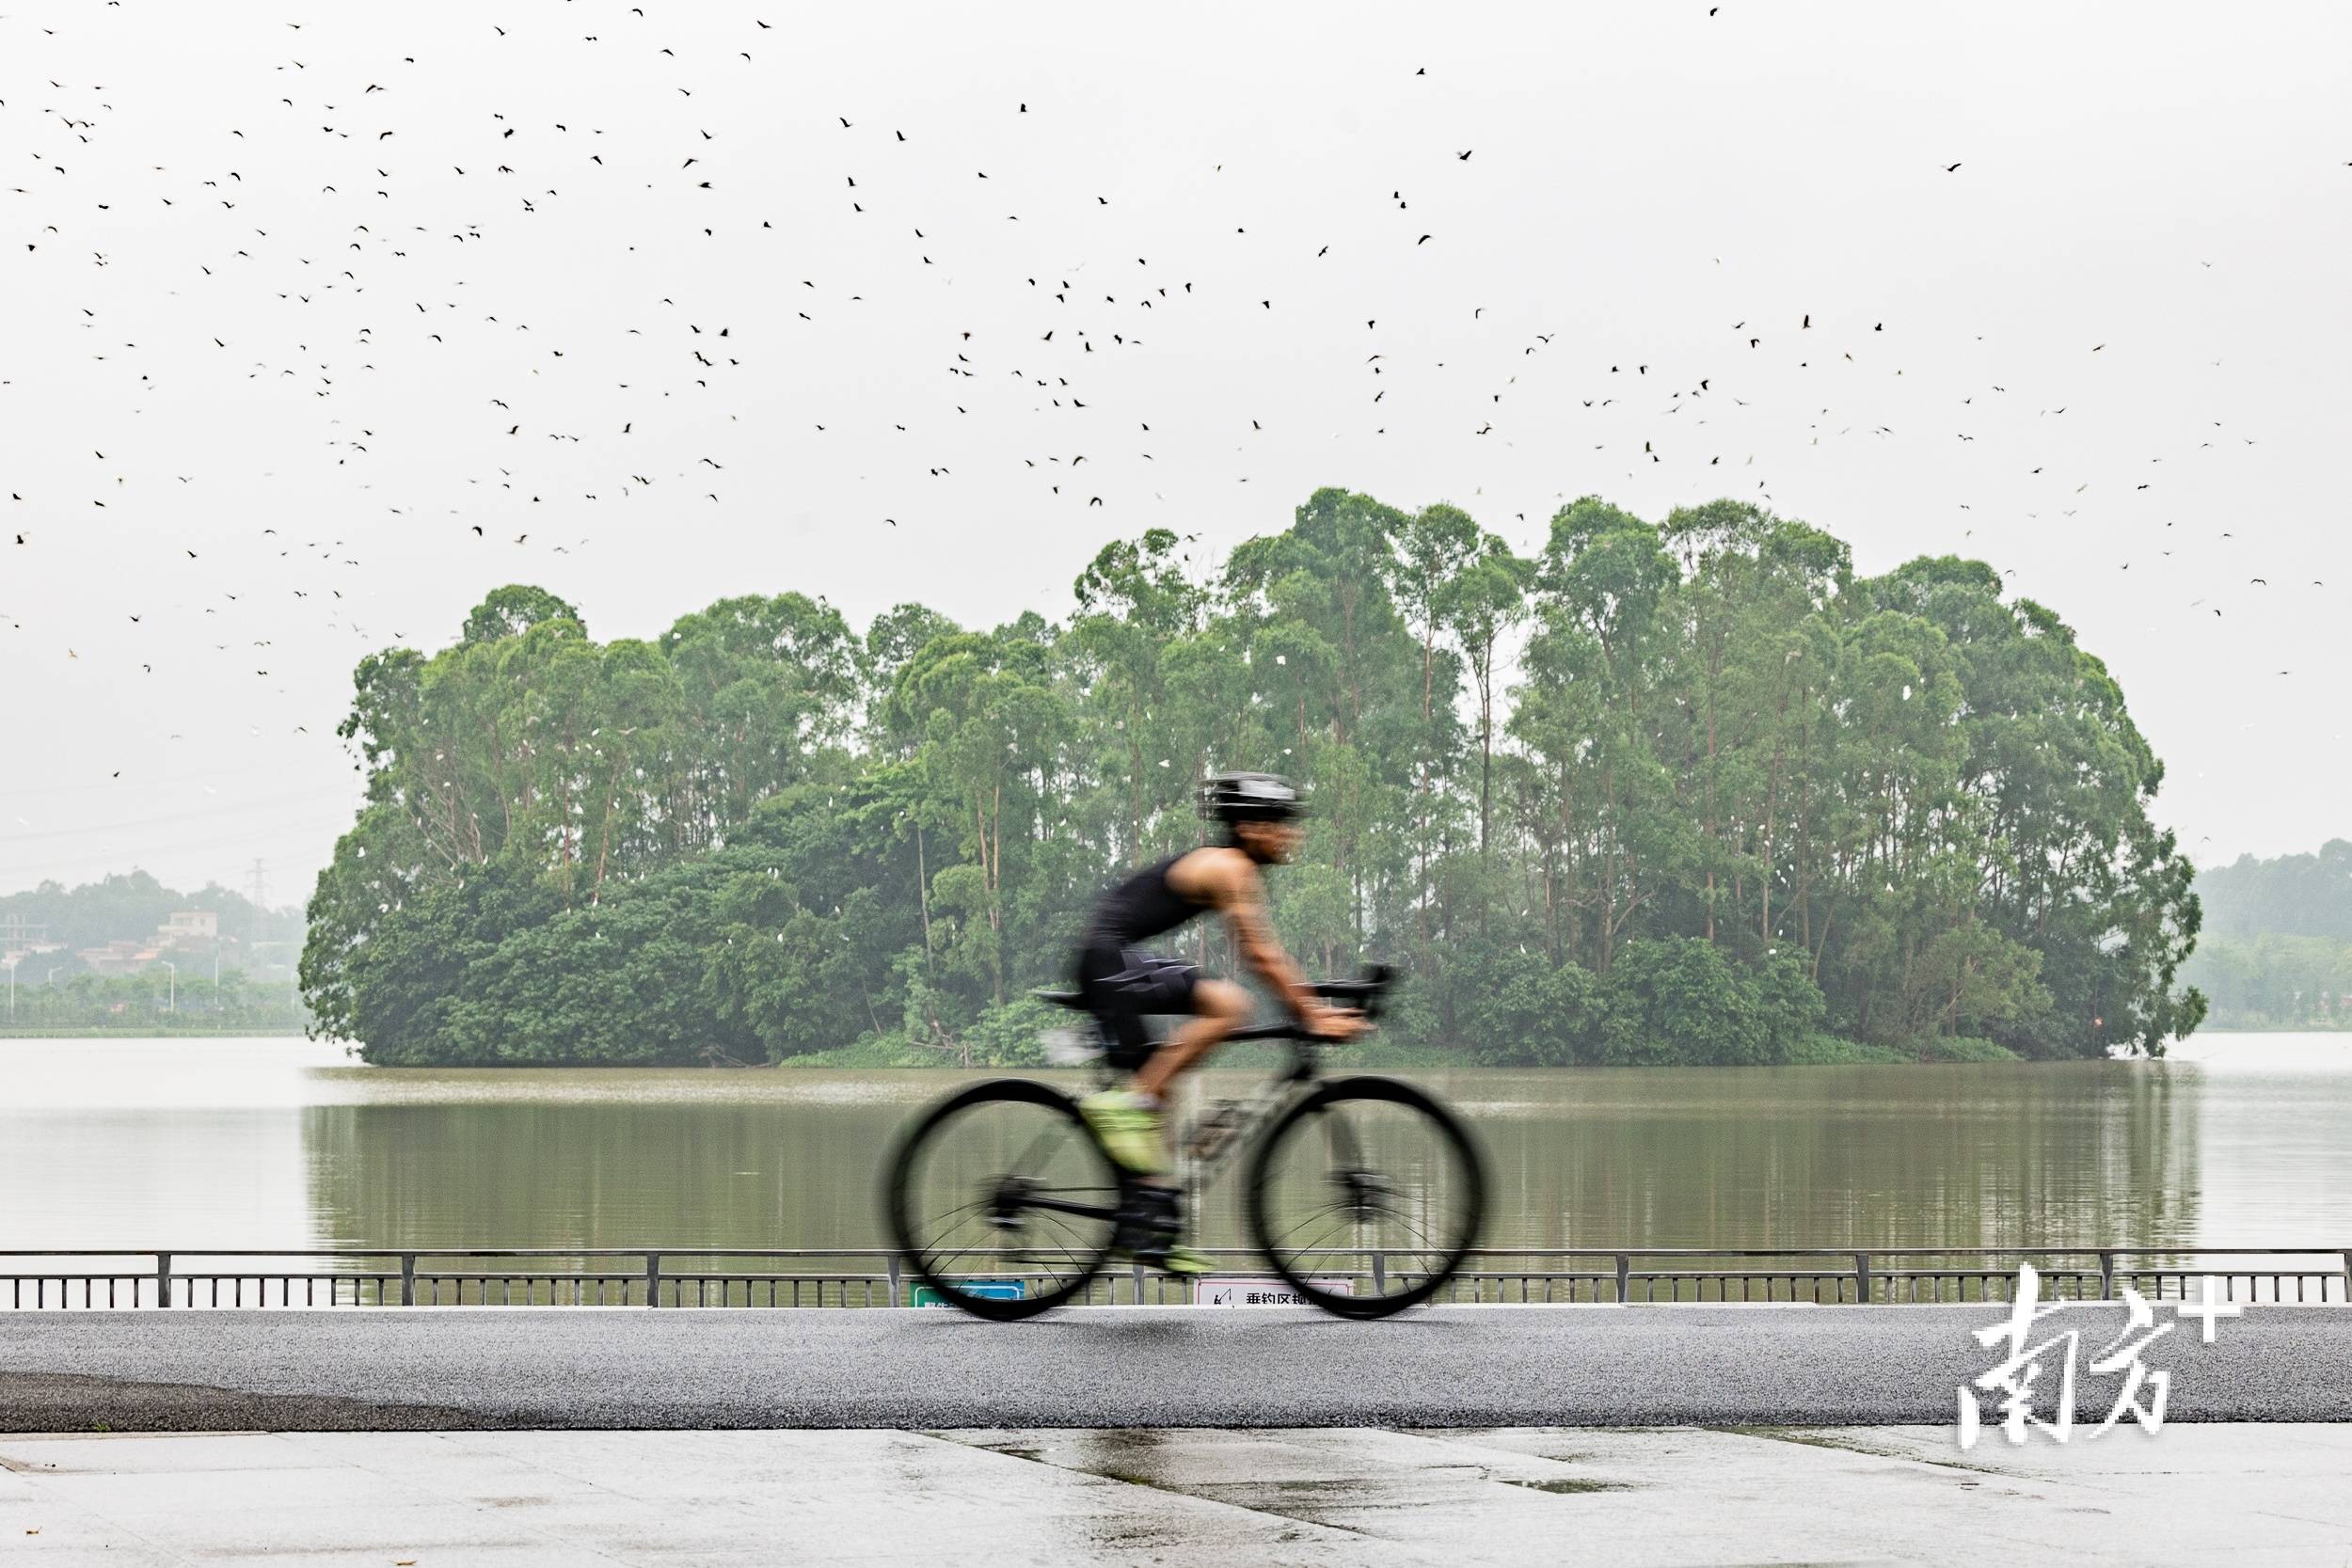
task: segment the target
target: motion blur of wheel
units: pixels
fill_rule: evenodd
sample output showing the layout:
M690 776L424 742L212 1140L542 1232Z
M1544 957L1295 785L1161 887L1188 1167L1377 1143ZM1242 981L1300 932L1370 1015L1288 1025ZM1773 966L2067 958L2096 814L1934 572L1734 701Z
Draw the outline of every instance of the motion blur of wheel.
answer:
M1033 1317L1081 1293L1103 1266L1111 1246L1120 1195L1120 1176L1068 1097L1041 1083L1008 1079L977 1084L947 1098L922 1117L902 1139L889 1164L885 1200L894 1245L942 1300L982 1317L1001 1321Z
M1475 1244L1484 1216L1486 1184L1483 1162L1468 1132L1447 1108L1411 1085L1379 1078L1352 1078L1325 1084L1299 1101L1274 1126L1253 1154L1247 1180L1247 1211L1254 1240L1284 1281L1308 1300L1338 1315L1382 1317L1429 1299L1452 1277Z

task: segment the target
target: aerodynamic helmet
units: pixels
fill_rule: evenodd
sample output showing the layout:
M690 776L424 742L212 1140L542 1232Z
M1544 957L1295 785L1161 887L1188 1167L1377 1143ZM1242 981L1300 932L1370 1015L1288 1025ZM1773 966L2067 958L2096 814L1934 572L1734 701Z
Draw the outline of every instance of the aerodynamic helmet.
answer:
M1272 774L1254 772L1232 772L1214 776L1201 786L1200 800L1201 816L1228 824L1245 821L1290 821L1301 816L1304 807L1300 793L1289 781Z

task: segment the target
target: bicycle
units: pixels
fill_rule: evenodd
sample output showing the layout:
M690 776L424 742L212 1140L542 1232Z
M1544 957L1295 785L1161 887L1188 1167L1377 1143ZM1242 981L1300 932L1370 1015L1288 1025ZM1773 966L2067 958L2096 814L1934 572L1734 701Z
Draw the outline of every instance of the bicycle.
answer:
M1431 1299L1473 1250L1484 1217L1486 1175L1477 1145L1448 1107L1409 1083L1369 1075L1323 1080L1316 1045L1294 1021L1236 1030L1228 1042L1283 1039L1294 1045L1289 1063L1249 1097L1220 1101L1179 1132L1197 1196L1240 1150L1248 1151L1243 1196L1252 1242L1296 1296L1342 1317L1380 1318ZM1069 1094L1032 1078L983 1081L946 1097L913 1123L889 1159L885 1204L894 1244L937 1298L987 1320L1031 1318L1078 1297L1112 1259L1146 1248L1168 1210L1104 1151ZM1324 981L1311 988L1321 997L1377 1018L1392 977L1386 966L1371 966L1358 981ZM1077 992L1038 991L1039 997L1083 1011Z

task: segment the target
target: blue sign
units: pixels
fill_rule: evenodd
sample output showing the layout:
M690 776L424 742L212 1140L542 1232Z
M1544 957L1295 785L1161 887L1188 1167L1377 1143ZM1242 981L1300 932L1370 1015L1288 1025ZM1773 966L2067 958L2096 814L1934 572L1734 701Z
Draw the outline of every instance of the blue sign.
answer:
M1002 1300L1022 1300L1026 1296L1026 1281L1018 1279L976 1279L958 1282L957 1289L960 1293L980 1299ZM917 1284L913 1291L912 1306L918 1307L950 1306L955 1305L929 1284Z

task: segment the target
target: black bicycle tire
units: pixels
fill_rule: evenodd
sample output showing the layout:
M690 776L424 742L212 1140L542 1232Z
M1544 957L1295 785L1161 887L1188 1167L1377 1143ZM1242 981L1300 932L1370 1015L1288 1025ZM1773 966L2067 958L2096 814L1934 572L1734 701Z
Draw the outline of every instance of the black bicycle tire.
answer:
M1262 1255L1289 1287L1311 1304L1338 1316L1363 1319L1382 1318L1429 1300L1454 1276L1476 1246L1486 1220L1486 1177L1483 1153L1464 1124L1444 1103L1410 1084L1389 1078L1363 1076L1327 1081L1293 1103L1252 1149L1246 1180L1246 1208L1253 1240ZM1264 1207L1265 1180L1276 1150L1306 1116L1346 1099L1379 1101L1408 1107L1430 1118L1461 1157L1470 1189L1470 1213L1463 1236L1438 1269L1411 1290L1373 1299L1324 1292L1287 1264L1274 1245Z
M1066 1303L1099 1276L1112 1250L1107 1240L1083 1273L1062 1290L1036 1297L1007 1300L966 1295L950 1281L930 1272L914 1242L907 1208L907 1183L913 1163L926 1137L949 1118L976 1104L995 1101L1032 1103L1063 1113L1099 1153L1101 1145L1072 1099L1046 1083L1008 1077L972 1085L937 1102L903 1133L890 1158L885 1192L885 1209L894 1248L914 1269L920 1279L962 1310L989 1321L1009 1322L1034 1317ZM1103 1152L1105 1167L1116 1175L1117 1164Z

